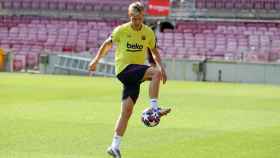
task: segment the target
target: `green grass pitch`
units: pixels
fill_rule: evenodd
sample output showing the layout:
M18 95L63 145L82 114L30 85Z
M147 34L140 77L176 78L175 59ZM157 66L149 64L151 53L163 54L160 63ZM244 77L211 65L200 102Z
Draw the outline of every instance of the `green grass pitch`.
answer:
M173 110L171 114L163 118L159 126L154 128L144 127L140 120L141 111L149 105L148 92L148 81L142 85L140 97L136 106L126 134L122 141L121 149L124 158L280 158L280 86L219 83L181 82L177 81L169 81L161 87L160 98L160 104L170 106ZM108 158L105 152L112 139L114 125L120 110L120 102L121 86L115 78L64 76L0 73L0 158Z

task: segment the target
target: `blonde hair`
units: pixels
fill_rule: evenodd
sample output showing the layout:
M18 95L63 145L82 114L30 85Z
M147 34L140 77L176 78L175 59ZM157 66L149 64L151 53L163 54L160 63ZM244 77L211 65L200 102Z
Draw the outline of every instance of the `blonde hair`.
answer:
M144 6L141 2L137 1L138 2L134 2L129 5L128 9L128 13L134 15L139 15L143 10L144 12Z

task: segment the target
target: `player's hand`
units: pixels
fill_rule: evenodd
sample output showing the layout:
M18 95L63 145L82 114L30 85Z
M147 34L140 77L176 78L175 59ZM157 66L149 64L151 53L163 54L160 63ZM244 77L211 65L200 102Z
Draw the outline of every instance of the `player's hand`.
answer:
M97 60L93 59L88 66L89 71L95 71L97 66L98 62Z

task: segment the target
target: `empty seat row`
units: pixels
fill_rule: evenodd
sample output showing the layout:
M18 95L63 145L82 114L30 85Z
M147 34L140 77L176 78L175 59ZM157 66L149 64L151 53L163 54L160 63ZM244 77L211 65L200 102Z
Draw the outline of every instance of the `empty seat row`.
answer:
M3 25L0 28L0 44L8 45L12 48L18 45L26 45L30 46L35 45L43 46L46 48L57 51L62 51L66 47L70 48L79 52L84 51L92 47L98 47L104 39L108 37L112 30L119 22L109 21L111 22L101 21L88 21L70 20L66 20L36 19L35 20L25 19L23 23L20 23L20 19L16 19L18 24L14 26L10 26L7 19L3 21Z
M257 23L243 22L196 22L192 21L186 22L178 22L175 30L168 30L158 34L158 45L161 50L164 57L187 58L206 56L211 57L215 57L229 59L239 59L244 58L254 61L275 61L280 59L280 27L278 23L265 23L261 22Z
M83 10L90 11L102 11L100 10L109 11L126 11L129 3L131 2L127 0L118 1L114 0L101 0L103 1L95 0L14 0L2 1L4 0L0 1L0 2L3 9L24 9L45 10L70 10L85 11Z
M8 17L1 17L0 26L0 47L6 50L10 50L14 53L15 57L14 64L14 69L19 71L26 68L36 68L38 64L39 55L46 52L50 53L55 52L66 52L64 53L73 52L96 51L100 44L107 37L108 37L113 27L120 23L115 21L101 21L69 20L41 18L34 17L34 19L30 18Z
M199 9L250 9L248 10L253 9L260 10L258 9L267 10L276 10L280 9L280 1L278 0L196 0L195 3L196 8Z

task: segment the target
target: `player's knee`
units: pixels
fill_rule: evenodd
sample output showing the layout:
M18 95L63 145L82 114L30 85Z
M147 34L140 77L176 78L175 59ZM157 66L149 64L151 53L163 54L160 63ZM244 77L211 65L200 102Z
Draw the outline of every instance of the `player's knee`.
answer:
M153 78L159 80L160 80L161 76L161 73L159 69L155 68L153 71Z

